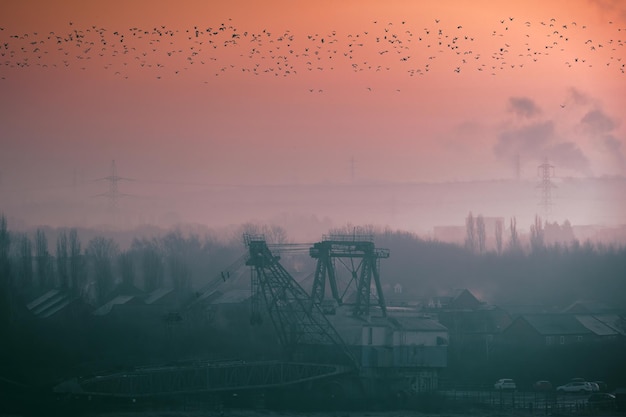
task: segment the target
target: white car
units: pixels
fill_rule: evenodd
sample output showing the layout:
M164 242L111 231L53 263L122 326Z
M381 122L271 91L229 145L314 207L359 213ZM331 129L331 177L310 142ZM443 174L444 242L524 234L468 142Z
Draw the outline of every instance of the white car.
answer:
M592 393L593 389L592 385L588 382L582 381L574 381L557 387L557 392L566 393Z
M494 389L503 391L506 390L516 390L516 385L513 379L509 379L505 378L503 379L499 379L494 385Z

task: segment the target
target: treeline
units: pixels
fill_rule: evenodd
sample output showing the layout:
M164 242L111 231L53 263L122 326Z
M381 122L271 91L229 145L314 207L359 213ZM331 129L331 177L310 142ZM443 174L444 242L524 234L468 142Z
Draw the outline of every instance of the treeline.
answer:
M230 263L240 257L245 250L242 238L243 233L265 234L271 242L282 243L288 241L285 230L277 226L265 226L248 223L241 226L228 238L180 232L180 230L170 231L155 237L135 237L129 247L122 249L114 238L101 235L92 236L86 241L82 240L78 230L73 228L56 230L37 228L32 234L10 231L5 215L0 215L0 280L1 314L3 322L9 321L17 304L24 304L51 289L60 289L95 306L101 305L109 299L118 286L128 289L133 287L148 292L164 287L187 290L203 286Z
M155 236L136 238L123 249L113 237L72 229L39 229L27 234L10 231L5 217L0 215L0 339L9 341L0 345L2 376L24 381L85 374L97 367L102 369L131 364L156 363L201 355L218 358L272 355L278 344L273 342L271 324L267 319L261 329L250 326L248 305L219 310L215 317L200 320L195 324L170 325L158 317L149 325L137 318L141 325L113 317L99 318L88 313L112 297L119 286L134 286L147 291L165 286L196 291L214 279L221 283L220 273L245 254L242 233L264 234L269 243L293 243L281 227L243 224L229 236L203 235L180 231L167 231ZM593 300L618 308L626 307L626 249L572 241L568 243L531 245L530 240L519 239L519 247L510 245L510 229L504 238L502 250L476 250L466 245L450 244L422 238L412 233L370 226L358 227L348 225L328 232L375 238L376 247L390 249L390 258L380 260L381 279L385 290L392 294L397 283L403 287L403 300L426 301L433 296L450 295L454 289L468 288L481 300L501 306L534 304L557 311L578 300ZM13 313L53 287L72 293L92 306L83 314L60 320L34 320L28 315L18 317ZM315 262L306 251L293 255L286 251L280 262L296 276L304 276L315 271ZM242 280L240 285L250 288L250 282Z
M375 235L375 246L390 249L390 258L381 260L381 279L390 292L395 284L401 284L406 299L425 300L432 296L451 295L455 289L469 288L480 300L497 305L531 305L549 308L563 308L577 301L595 301L617 308L626 308L626 248L587 241L583 242L574 239L569 221L559 225L555 223L543 223L538 217L525 234L518 229L514 218L510 220L508 228L502 227L502 245L501 249L481 250L477 232L475 244L459 245L421 238L413 233L377 228L373 226L359 227L348 226L337 231L362 233ZM551 240L546 238L546 229L551 229L563 238Z
M374 235L377 247L390 249L391 257L381 261L381 278L388 291L396 284L401 284L406 295L417 300L452 293L454 289L469 288L480 299L495 304L541 304L551 306L564 306L578 300L594 300L615 306L626 306L626 250L622 247L607 246L574 240L549 242L545 235L549 228L555 228L567 234L568 225L543 224L538 217L530 228L527 239L521 239L514 219L510 220L508 228L500 227L495 249L486 249L481 217L468 217L466 245L450 244L422 238L412 233L368 226L357 227L350 225L328 231L334 233ZM76 229L60 229L55 231L55 239L49 239L44 229L40 228L30 235L10 231L4 216L0 216L0 264L2 321L10 317L12 304L26 302L52 288L63 289L97 306L108 300L118 285L133 286L147 292L164 286L192 290L202 287L245 253L242 237L243 233L264 234L270 243L290 243L287 232L282 227L242 224L229 238L170 231L154 237L135 238L125 250L111 237L96 234L84 242ZM315 263L304 261L309 255L301 255L298 262L313 271Z

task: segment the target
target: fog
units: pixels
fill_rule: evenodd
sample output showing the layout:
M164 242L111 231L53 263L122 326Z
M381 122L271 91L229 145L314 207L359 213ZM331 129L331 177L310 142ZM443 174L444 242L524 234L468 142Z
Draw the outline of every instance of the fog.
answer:
M505 218L507 224L514 217L521 230L527 231L537 214L545 221L561 223L568 221L576 227L582 227L577 238L582 241L589 239L607 242L624 243L624 236L620 229L626 222L626 214L622 209L626 203L626 180L620 177L591 179L571 178L553 178L549 206L543 205L539 179L433 183L400 183L357 181L344 183L263 185L236 186L195 183L168 183L139 180L110 182L106 180L84 182L69 186L42 190L5 190L4 213L16 228L26 230L40 226L112 229L120 231L152 226L165 229L180 227L224 231L246 222L278 225L285 229L294 242L312 242L331 227L338 227L347 223L367 224L415 233L424 238L436 238L434 231L438 226L464 226L468 214ZM582 229L599 231L595 236ZM615 230L603 235L601 230ZM117 176L123 177L119 167Z
M0 400L0 413L77 414L107 410L197 411L222 415L234 409L355 411L390 410L443 414L496 412L563 414L623 408L626 286L626 125L622 119L626 101L626 13L620 1L573 0L566 5L538 0L497 2L453 0L430 2L353 0L306 3L282 0L215 2L100 2L7 0L0 19L0 393L11 392L11 401ZM579 395L560 393L569 381L578 383ZM494 385L500 378L515 379L517 388ZM594 403L595 393L609 402Z

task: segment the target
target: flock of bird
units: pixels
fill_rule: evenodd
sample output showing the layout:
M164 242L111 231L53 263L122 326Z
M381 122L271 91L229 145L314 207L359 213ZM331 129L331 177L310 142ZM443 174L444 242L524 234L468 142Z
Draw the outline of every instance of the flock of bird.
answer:
M164 25L150 28L110 29L94 26L80 27L72 21L62 33L54 32L10 33L0 26L0 81L9 80L14 70L68 68L87 70L101 68L122 79L145 77L160 79L178 77L198 70L205 76L205 83L212 77L236 73L259 76L288 77L304 73L325 71L384 72L403 73L410 77L423 76L435 71L447 71L458 74L468 71L478 71L494 76L503 71L515 71L549 59L565 68L580 67L607 67L622 74L626 73L626 29L607 21L608 30L601 31L607 38L597 40L591 36L592 31L582 24L554 19L536 22L520 21L512 16L494 22L493 28L472 34L460 25L444 25L438 18L425 27L416 28L405 21L395 22L372 21L360 32L347 33L336 30L302 35L286 30L277 32L273 30L246 31L234 26L231 18L225 23L185 29L171 29Z

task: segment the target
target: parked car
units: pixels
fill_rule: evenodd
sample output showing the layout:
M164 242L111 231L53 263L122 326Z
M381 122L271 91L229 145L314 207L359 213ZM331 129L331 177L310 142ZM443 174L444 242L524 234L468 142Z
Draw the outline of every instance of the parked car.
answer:
M595 382L589 382L592 388L592 392L599 392L600 390L599 385Z
M608 390L608 386L607 386L606 382L602 381L594 381L594 383L598 385L600 393L601 392L605 392Z
M551 382L546 380L538 380L540 381L536 381L533 385L533 390L537 392L549 392L553 390L553 386Z
M566 384L557 387L557 392L564 393L590 393L594 390L589 382L581 381L577 381L573 382L570 382Z
M504 379L499 379L494 385L494 389L497 390L503 391L508 390L516 390L516 385L513 379L503 378Z
M591 394L587 400L587 404L590 408L595 409L600 409L604 410L615 409L616 405L616 399L614 395L609 393L601 393L599 392Z

